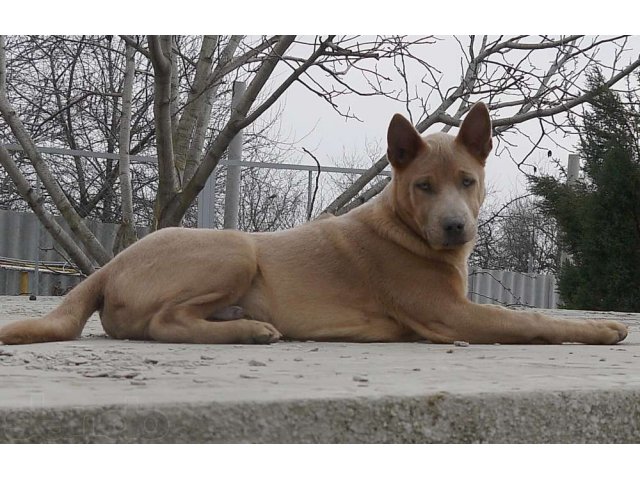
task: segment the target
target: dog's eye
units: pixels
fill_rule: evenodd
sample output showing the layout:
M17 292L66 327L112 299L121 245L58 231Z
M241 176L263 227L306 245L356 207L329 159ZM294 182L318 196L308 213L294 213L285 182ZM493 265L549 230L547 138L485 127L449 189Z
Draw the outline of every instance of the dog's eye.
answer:
M425 181L417 183L416 184L415 186L419 189L426 192L430 192L432 190L431 185L428 181Z
M464 178L462 182L462 184L465 188L468 187L469 187L475 183L475 180L471 178Z

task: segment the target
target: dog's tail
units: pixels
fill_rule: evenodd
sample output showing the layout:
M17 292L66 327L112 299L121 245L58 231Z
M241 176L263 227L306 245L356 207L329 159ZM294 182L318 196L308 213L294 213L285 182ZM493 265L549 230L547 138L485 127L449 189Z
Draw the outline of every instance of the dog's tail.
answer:
M23 320L14 322L0 329L0 343L8 344L23 344L71 340L77 338L81 333L85 324L93 312L100 308L103 300L104 268L91 275L70 291L60 305L48 314L40 318Z

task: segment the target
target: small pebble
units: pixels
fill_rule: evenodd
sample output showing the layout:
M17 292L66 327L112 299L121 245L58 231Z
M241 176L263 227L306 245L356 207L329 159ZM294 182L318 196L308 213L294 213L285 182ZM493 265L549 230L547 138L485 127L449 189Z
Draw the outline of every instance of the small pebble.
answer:
M84 358L78 357L71 357L67 359L67 363L70 364L80 365L88 363L88 360Z
M130 383L131 385L135 385L142 386L146 385L146 382L139 380L131 380Z
M303 361L303 358L297 357L293 359L295 362L299 362Z
M319 348L317 347L315 348L314 348L308 351L312 352L316 352L319 351Z
M266 366L266 364L262 362L255 360L250 360L249 363L250 366L257 367L262 367Z
M249 375L241 374L240 373L240 378L249 379L255 379L259 377Z
M124 371L117 371L110 374L109 373L109 377L116 378L125 378L129 379L134 378L140 375L140 373L138 372Z
M107 371L95 371L93 372L86 372L82 374L84 377L93 378L108 377L111 373Z
M421 371L421 369L419 368L414 368L411 370L416 371Z
M454 341L454 346L461 347L468 347L469 345L469 343L465 341Z
M453 350L452 349L449 349L445 352L449 354L453 353Z
M353 380L357 382L367 382L369 381L368 378L362 376L356 375L354 377L353 375Z

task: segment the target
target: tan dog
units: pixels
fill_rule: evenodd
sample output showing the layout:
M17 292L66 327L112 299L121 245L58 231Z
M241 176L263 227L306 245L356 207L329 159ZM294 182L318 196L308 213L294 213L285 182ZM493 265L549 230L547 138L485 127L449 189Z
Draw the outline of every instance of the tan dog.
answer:
M456 137L438 133L421 138L411 124L400 115L393 116L388 132L388 158L394 169L394 179L377 198L343 216L323 218L283 232L250 234L241 232L167 228L148 236L124 251L70 292L61 305L43 318L12 323L0 330L0 341L9 344L66 340L78 337L91 313L99 309L105 331L114 338L199 343L268 343L280 339L380 342L426 340L445 343L461 340L476 343L563 343L614 344L625 338L628 329L616 321L575 321L555 319L533 312L518 312L495 306L473 304L467 300L467 260L475 240L478 212L484 198L484 164L492 147L490 118L485 104L478 103L469 112ZM236 305L246 318L221 321L215 317L229 318L227 307Z

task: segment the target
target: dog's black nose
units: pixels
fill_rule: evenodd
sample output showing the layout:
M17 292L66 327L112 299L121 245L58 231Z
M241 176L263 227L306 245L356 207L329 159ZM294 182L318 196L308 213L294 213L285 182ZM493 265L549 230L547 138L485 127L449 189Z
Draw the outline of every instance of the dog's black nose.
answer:
M464 244L467 240L465 229L465 221L458 217L451 217L443 220L441 224L444 231L444 245L450 247Z
M447 235L456 235L461 234L464 230L465 226L465 222L458 218L449 218L442 221L442 226Z

